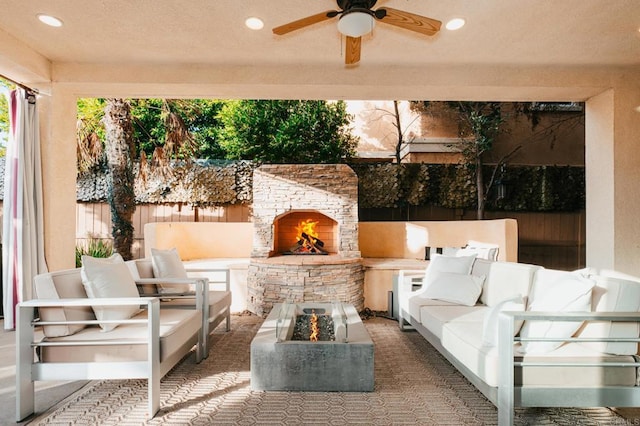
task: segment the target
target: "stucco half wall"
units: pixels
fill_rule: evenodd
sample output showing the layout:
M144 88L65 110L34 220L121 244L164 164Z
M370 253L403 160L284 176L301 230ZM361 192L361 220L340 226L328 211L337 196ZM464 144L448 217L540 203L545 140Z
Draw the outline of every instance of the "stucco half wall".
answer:
M478 221L430 221L408 222L359 222L359 248L362 254L365 271L364 289L365 307L375 310L386 310L388 306L388 292L392 290L394 275L401 269L424 269L428 263L425 259L425 247L462 247L472 240L499 245L498 259L504 261L517 261L518 235L516 219L497 219ZM246 290L247 270L252 249L253 222L162 222L145 224L144 232L146 257L150 257L150 248L168 249L175 247L188 267L199 269L209 267L229 267L231 271L231 288L233 295L232 311L237 312L246 309Z
M366 307L375 310L386 310L388 306L388 293L393 289L393 281L399 270L418 270L425 269L428 263L425 259L425 247L463 247L471 240L498 245L498 260L513 262L518 261L518 236L517 221L513 219L495 219L497 220L467 221L430 221L408 222L359 222L359 242L365 268L364 294Z

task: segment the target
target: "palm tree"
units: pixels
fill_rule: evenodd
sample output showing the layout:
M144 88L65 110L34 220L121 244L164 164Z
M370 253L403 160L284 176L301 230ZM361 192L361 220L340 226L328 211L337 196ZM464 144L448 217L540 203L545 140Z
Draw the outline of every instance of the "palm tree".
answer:
M114 251L118 252L126 260L131 259L134 229L132 218L136 208L135 201L135 182L134 163L136 159L136 142L131 104L141 100L107 99L80 99L79 104L79 118L77 126L77 152L78 170L82 172L106 164L108 199L112 217L112 234ZM148 165L144 151L140 150L140 174L142 179L146 179L147 172L167 177L171 175L170 160L179 157L190 159L194 155L196 148L193 138L181 116L175 110L181 107L180 100L161 100L159 113L164 129L164 140L161 147L156 145L150 167ZM138 120L137 124L141 127L144 120Z
M114 241L114 249L126 260L132 259L132 249L134 228L132 218L136 208L135 201L133 163L135 152L131 114L129 103L123 99L108 99L105 107L103 121L106 133L105 147L108 170L107 178L108 188L108 201L110 206L112 219L112 234Z

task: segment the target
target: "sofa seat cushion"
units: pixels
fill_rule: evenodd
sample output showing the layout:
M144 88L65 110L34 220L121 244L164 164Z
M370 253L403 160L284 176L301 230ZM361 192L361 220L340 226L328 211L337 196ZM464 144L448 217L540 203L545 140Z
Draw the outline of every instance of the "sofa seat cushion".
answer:
M422 294L418 293L407 298L407 308L409 313L411 317L420 322L420 309L424 306L456 306L456 304L449 302L433 299L425 298Z
M483 322L450 321L443 325L441 342L444 348L469 370L491 386L497 386L499 374L499 359L497 346L490 347L483 345L482 332ZM579 387L612 386L618 385L633 386L636 380L636 372L634 367L559 367L533 367L517 368L515 374L515 385L544 386L558 386ZM583 347L577 344L573 343L564 345L552 352L515 358L519 361L555 361L571 363L576 361L585 362L634 362L634 358L630 356L622 356L606 355ZM518 351L519 345L515 344L514 350Z
M482 334L482 325L484 317L488 311L488 307L481 305L471 306L473 307L458 305L427 305L420 308L420 323L426 328L439 338L442 339L442 331L445 324L453 321L463 323L480 323L480 334Z
M70 336L50 338L44 338L52 342L81 342L85 341L94 342L122 341L122 344L96 346L42 347L40 357L43 362L106 362L143 361L147 359L148 347L144 344L134 344L126 342L147 338L148 334L147 324L122 324L110 332L103 332L99 326L90 326ZM202 324L202 316L201 311L176 309L160 309L160 358L161 362L176 352L181 351L186 345L193 346L198 342L198 334ZM136 319L147 319L147 312L143 311L132 318Z

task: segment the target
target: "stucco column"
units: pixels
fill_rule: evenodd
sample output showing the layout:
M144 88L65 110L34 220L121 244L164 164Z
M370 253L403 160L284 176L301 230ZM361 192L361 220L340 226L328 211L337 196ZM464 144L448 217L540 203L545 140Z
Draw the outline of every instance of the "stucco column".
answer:
M43 178L43 184L45 243L45 255L49 270L56 270L75 267L76 205L76 146L75 142L76 104L76 97L54 84L51 91L51 95L41 109L42 130L41 143Z
M586 262L588 266L615 270L640 276L640 110L640 87L627 84L615 87L589 99L586 104L585 152L587 197L586 204Z

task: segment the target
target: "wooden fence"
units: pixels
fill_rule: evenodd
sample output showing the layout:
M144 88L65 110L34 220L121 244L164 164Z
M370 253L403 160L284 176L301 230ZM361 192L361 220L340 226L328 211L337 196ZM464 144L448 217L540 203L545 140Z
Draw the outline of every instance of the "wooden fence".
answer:
M244 222L249 221L249 207L242 205L231 205L223 207L200 208L189 205L177 204L169 205L149 204L147 205L138 205L133 217L134 229L134 241L132 252L134 258L143 258L145 252L143 231L145 223L154 222L191 222L195 221L208 222ZM109 206L105 203L78 203L76 209L76 239L77 245L83 245L91 238L111 239L111 215Z

